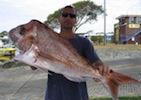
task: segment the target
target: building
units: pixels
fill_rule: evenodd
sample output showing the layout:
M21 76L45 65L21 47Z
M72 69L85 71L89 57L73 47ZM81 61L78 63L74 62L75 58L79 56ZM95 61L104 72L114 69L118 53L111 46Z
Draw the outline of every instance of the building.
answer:
M141 44L141 15L122 15L116 18L116 19L120 21L114 25L114 39L115 41L120 43L123 44Z
M5 37L0 37L0 48L4 46L4 45L9 43L9 40L7 36L3 36Z

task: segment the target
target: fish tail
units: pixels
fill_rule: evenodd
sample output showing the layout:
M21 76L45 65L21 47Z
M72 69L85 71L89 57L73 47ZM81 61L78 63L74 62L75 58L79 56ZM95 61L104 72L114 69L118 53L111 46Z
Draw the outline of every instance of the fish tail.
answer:
M136 83L141 83L141 82L140 82L137 80L125 75L115 72L111 71L110 75L106 76L105 79L106 77L105 82L102 82L106 88L110 93L112 97L113 100L118 100L118 86L122 84L131 82Z

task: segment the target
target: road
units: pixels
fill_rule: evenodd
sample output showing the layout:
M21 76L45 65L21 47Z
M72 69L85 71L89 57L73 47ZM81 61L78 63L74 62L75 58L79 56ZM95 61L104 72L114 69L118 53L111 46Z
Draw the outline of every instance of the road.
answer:
M20 66L22 67L6 68L0 68L0 100L44 100L45 91L46 89L46 85L47 73L42 72L44 71L38 70L34 71L32 70L27 66ZM136 57L132 58L128 58L120 59L103 61L105 62L105 64L109 65L112 69L118 72L128 75L141 81L141 57ZM88 92L90 97L96 97L109 96L108 92L105 89L101 84L102 83L97 83L92 80L90 80L87 82L88 88ZM127 84L119 87L119 95L122 96L141 95L141 85L139 84Z
M104 62L112 68L110 69L112 69L117 72L121 73L125 75L127 75L140 81L141 81L141 57L136 57L132 58L128 58L115 60L114 59L109 61ZM141 97L141 84L129 83L128 84L124 84L119 87L119 96L138 96L140 95ZM88 81L87 86L88 84L88 92L90 97L109 97L109 93L107 91L103 86L102 84L97 83L93 84L93 80L89 80L91 81Z

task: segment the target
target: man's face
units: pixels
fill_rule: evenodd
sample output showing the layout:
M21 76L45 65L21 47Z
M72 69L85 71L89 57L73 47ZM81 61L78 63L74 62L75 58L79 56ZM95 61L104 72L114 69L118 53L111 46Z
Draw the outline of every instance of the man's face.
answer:
M76 11L75 13L74 9L70 8L64 8L60 16L59 17L59 21L61 25L61 28L70 29L74 28L73 27L76 23Z

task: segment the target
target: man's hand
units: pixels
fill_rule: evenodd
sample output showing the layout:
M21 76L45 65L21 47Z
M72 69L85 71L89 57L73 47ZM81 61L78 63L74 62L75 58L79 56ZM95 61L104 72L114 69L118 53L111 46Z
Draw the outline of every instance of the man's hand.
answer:
M110 73L110 70L108 66L99 66L98 69L100 74L104 76L107 75L111 74Z
M93 68L98 70L100 74L104 76L105 75L110 74L110 70L108 66L106 66L101 62L103 61L96 61L98 62L94 62L92 65Z
M106 66L101 62L103 61L96 61L98 62L94 62L92 65L93 68L98 70L100 74L104 76L105 75L109 75L110 74L110 70L108 66ZM99 82L101 81L97 78L95 78L93 79L97 82Z

